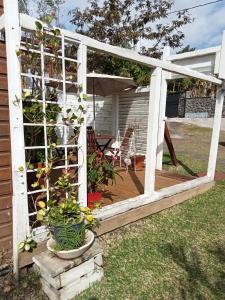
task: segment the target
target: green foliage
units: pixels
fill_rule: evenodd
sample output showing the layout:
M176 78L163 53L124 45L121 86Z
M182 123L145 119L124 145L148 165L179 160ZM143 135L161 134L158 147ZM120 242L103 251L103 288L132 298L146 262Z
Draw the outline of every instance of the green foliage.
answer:
M60 227L60 228L55 236L57 243L55 247L56 252L57 251L66 250L71 250L76 249L80 247L84 244L85 236L85 225L81 225L81 227L79 228L75 228L75 229L70 225L64 225Z
M114 168L113 163L106 160L106 158L102 156L102 155L101 151L100 153L94 153L90 155L88 155L87 166L87 171L88 191L91 192L96 192L101 185L104 184L108 184L109 179L113 185L114 181L115 183L116 176L118 173Z
M55 226L72 224L76 224L81 222L82 220L81 210L80 206L78 202L74 202L73 199L69 198L68 199L59 204L50 206L51 208L47 211L48 223L49 226ZM49 203L47 204L51 203L51 199Z
M37 245L36 241L32 240L34 239L30 237L27 237L24 241L20 242L19 246L19 250L23 252L25 251L28 252L32 252L35 247L36 249Z

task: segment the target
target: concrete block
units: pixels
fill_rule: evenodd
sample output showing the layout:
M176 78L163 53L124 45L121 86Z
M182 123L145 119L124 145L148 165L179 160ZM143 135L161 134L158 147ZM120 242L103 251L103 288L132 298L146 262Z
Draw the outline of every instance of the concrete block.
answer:
M90 287L90 285L97 281L101 280L103 276L103 267L102 269L103 262L102 255L102 251L98 243L95 243L86 253L80 257L73 260L66 260L60 259L50 252L46 251L33 258L35 265L35 269L39 270L41 276L41 280L42 288L46 295L52 300L68 300L73 298L80 293L86 289Z
M102 267L103 265L103 259L102 254L99 254L94 257L94 261L97 266Z

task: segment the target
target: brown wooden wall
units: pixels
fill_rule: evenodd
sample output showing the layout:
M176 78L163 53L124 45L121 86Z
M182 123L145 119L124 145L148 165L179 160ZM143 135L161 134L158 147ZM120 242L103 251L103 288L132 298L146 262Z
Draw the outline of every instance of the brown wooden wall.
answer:
M9 110L8 102L7 83L7 75L6 54L5 43L0 40L0 252L3 250L7 252L7 256L10 257L12 252L12 193L11 170L11 157L10 153L11 149L10 142ZM3 12L3 0L0 0L0 16Z

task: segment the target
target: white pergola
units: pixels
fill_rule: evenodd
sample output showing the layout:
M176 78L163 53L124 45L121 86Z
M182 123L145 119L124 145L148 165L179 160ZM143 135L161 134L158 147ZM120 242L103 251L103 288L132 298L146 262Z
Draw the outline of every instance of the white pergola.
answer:
M223 37L222 46L175 55L170 55L169 50L165 48L163 59L161 60L143 56L134 51L99 42L93 39L71 31L60 29L62 38L73 41L79 45L77 62L78 66L78 83L82 83L84 94L86 91L87 49L93 50L105 53L147 66L154 70L151 76L150 89L149 113L148 128L144 194L124 201L107 206L94 212L101 221L130 210L213 181L215 173L223 103L225 92L224 88L225 72L225 33ZM207 175L199 178L170 187L155 191L155 169L162 169L162 148L164 136L164 125L167 89L167 80L176 77L193 77L213 83L217 85L217 92L215 113ZM15 96L21 99L21 74L20 63L15 51L20 50L21 34L21 28L28 30L36 30L35 19L29 16L18 13L18 5L17 0L4 0L4 14L0 19L0 30L5 30L7 51L8 89L10 113L11 140L13 191L13 232L14 264L16 270L18 259L18 243L26 237L29 229L29 219L27 199L25 148L24 141L23 118L21 106L15 104ZM79 169L79 198L84 206L87 202L87 164L85 155ZM82 153L86 153L86 126L84 121L81 131L79 144L82 148L80 155L81 160ZM24 172L17 172L20 166L24 168ZM43 73L41 78L45 80Z

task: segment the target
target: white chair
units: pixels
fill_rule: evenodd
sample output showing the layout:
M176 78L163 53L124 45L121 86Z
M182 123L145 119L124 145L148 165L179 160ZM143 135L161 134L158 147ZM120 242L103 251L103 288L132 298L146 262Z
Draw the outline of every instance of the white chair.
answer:
M119 164L121 168L122 166L122 162L124 162L127 172L129 167L132 163L131 157L133 157L134 163L134 169L136 172L136 154L135 139L135 135L134 128L132 127L128 127L126 131L124 136L120 136L120 131L118 130L117 136L115 142L112 143L110 147L106 149L105 155L108 156L114 157L118 159L119 159Z

